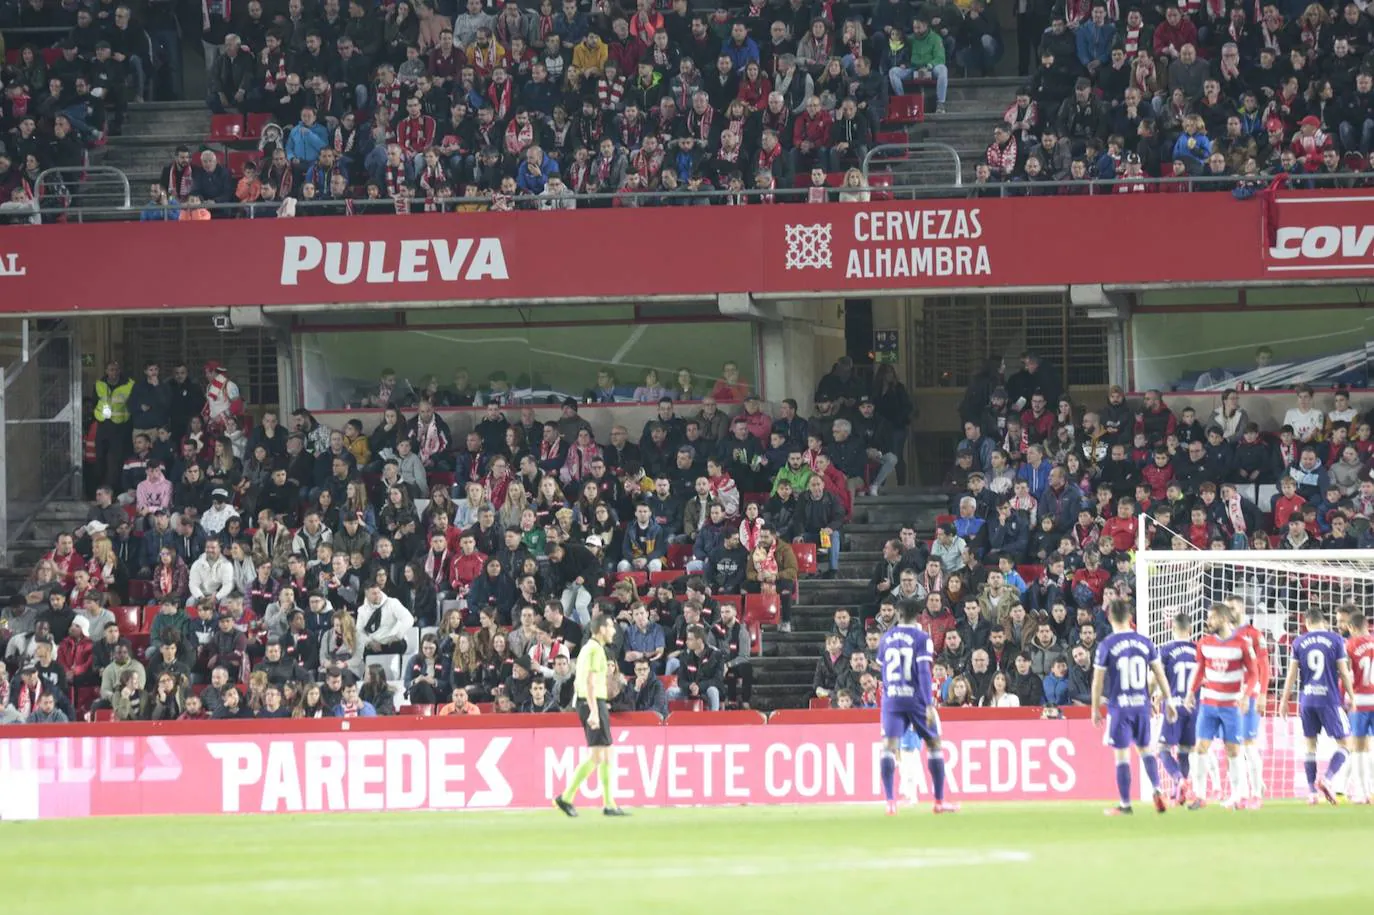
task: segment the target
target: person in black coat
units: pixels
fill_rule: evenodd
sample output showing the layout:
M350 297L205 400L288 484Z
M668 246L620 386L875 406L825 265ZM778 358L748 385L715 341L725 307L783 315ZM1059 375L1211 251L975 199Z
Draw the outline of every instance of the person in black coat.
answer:
M682 653L677 671L677 683L667 694L673 700L685 698L704 700L707 709L711 711L719 710L724 689L724 653L707 642L707 630L699 624L688 628L686 635L686 650Z

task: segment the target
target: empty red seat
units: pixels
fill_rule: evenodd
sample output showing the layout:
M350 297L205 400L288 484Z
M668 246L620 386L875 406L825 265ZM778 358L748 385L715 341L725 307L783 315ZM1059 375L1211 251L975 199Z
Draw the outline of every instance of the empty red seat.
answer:
M668 706L670 715L675 712L701 712L704 708L704 702L700 699L682 699L669 701Z
M765 625L774 625L778 623L780 618L780 597L775 594L746 594L744 601L744 619L746 623L757 623Z
M817 545L809 543L792 544L793 551L796 558L799 572L803 574L815 574L817 570Z
M948 523L954 523L956 520L956 516L951 514L938 514L936 517L935 522L937 526Z
M257 112L246 115L243 133L243 139L256 139L260 137L264 127L271 121L271 113L266 113Z
M121 636L127 637L142 631L142 608L138 606L118 606L111 609L119 628Z
M684 574L679 570L666 570L662 571L649 573L648 578L649 583L656 587L661 584L669 584Z
M260 154L255 150L241 150L231 149L226 151L225 165L234 177L242 177L245 165L250 162L257 163Z
M831 700L827 697L812 697L809 702L809 709L829 709L831 706Z
M677 675L660 675L658 678L665 690L669 690L676 686L677 682Z
M155 598L152 582L146 580L132 579L128 583L128 589L129 599L134 602L141 604L152 602Z
M875 145L900 145L907 144L910 139L905 130L894 130L890 131L879 131L874 135Z
M399 715L413 715L421 717L429 717L434 715L434 706L430 704L409 705L401 705L396 713Z
M880 171L869 174L867 181L871 189L870 200L891 200L893 196L890 189L893 184L893 174L889 171Z
M206 138L207 142L216 142L227 143L240 141L243 134L244 120L242 114L218 114L212 116L210 128Z
M906 125L919 123L924 120L924 97L921 91L908 94L890 97L887 113L882 122L883 126Z
M1043 566L1038 564L1023 564L1016 567L1018 572L1027 584L1031 584L1037 581L1041 576L1043 572Z
M113 710L106 708L92 712L92 722L106 722L114 720Z

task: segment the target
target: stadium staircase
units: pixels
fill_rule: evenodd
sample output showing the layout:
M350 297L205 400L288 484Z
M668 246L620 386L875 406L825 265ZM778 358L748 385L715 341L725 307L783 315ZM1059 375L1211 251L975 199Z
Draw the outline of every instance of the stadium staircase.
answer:
M812 677L836 608L847 606L860 621L873 615L877 605L868 588L868 580L885 541L895 537L902 524L914 524L919 537L928 540L934 536L935 517L947 511L949 498L935 489L891 489L883 497L859 499L854 508L854 519L844 529L844 542L837 579L806 579L799 584L800 598L792 610L792 633L765 631L762 636L763 652L755 661L754 705L762 710L806 707L812 695Z
M0 606L7 606L9 596L18 595L36 563L51 549L59 532L71 532L85 523L90 509L90 503L71 501L53 501L38 511L28 529L21 532L21 539L9 541L9 562L0 562Z
M92 161L122 170L128 176L135 208L147 200L147 185L158 178L163 167L168 163L176 146L184 143L194 151L203 146L210 127L210 113L201 100L131 104L122 136L109 137L106 145ZM982 159L994 126L1013 99L1016 87L1025 80L1015 77L951 78L945 116L933 113L933 104L924 121L906 129L911 142L944 143L956 150L963 161L964 181L971 181L974 164ZM923 167L935 173L919 176L919 183L952 183L953 177L947 159L930 158Z

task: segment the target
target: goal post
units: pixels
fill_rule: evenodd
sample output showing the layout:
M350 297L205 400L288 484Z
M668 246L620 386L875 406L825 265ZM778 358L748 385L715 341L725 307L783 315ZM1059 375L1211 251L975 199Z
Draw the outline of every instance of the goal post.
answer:
M1296 715L1283 723L1277 716L1277 703L1289 666L1291 643L1305 630L1304 615L1312 605L1324 609L1337 629L1336 609L1349 604L1366 612L1374 605L1374 550L1181 550L1148 551L1142 524L1134 564L1136 628L1160 645L1173 639L1173 620L1180 612L1189 616L1194 640L1204 635L1206 615L1211 605L1236 595L1244 601L1249 621L1263 634L1270 660L1270 679L1264 686L1263 721L1258 740L1264 757L1266 793L1271 797L1304 796L1308 791L1301 771L1305 748ZM1324 737L1318 749L1322 764L1334 750L1335 744Z

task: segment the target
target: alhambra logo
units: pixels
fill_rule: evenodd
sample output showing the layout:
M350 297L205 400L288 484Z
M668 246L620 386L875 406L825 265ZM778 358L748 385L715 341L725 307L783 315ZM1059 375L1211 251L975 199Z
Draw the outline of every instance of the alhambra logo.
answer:
M785 265L787 270L829 269L833 266L831 245L833 224L812 224L810 225L785 225L787 248Z
M5 254L0 256L0 277L24 277L27 273L27 269L20 265L18 255L14 254Z

